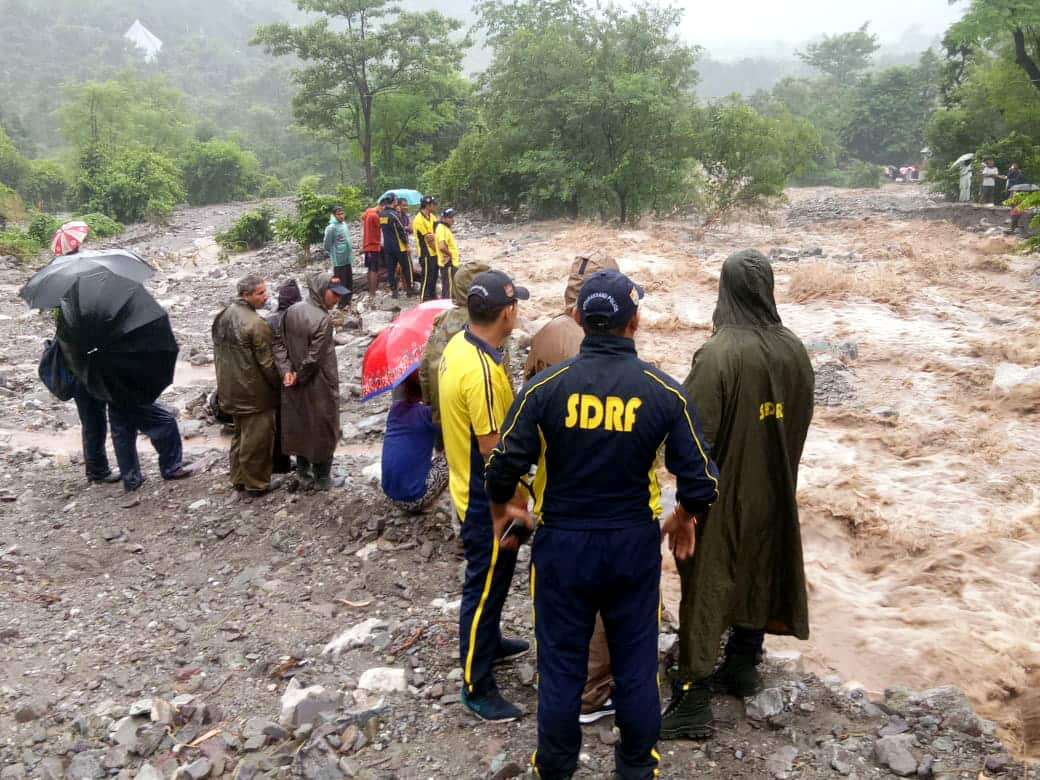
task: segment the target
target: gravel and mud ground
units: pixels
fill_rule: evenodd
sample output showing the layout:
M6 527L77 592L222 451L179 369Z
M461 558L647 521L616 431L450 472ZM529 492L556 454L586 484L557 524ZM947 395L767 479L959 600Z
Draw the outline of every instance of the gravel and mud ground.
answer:
M131 503L117 486L88 486L82 477L76 409L53 399L35 378L36 360L53 327L45 315L27 310L16 294L31 271L0 260L0 760L3 777L231 777L504 778L518 775L534 747L534 716L495 727L470 720L457 703L457 615L462 559L445 502L420 520L397 514L371 480L388 399L359 402L360 358L370 338L392 316L395 300L362 296L344 320L339 351L344 437L336 462L346 486L326 494L280 491L256 501L241 501L226 481L228 435L198 407L213 382L208 326L242 274L256 270L274 284L309 271L286 245L221 259L211 237L250 205L181 210L166 228L134 226L119 241L162 267L148 286L169 311L182 352L175 383L161 400L180 409L186 449L202 471L187 482L163 483L146 440L140 446L149 479ZM1040 776L1040 698L1040 385L1014 382L1040 363L1038 261L998 234L1005 211L937 206L917 188L888 187L880 191L798 190L766 220L738 220L700 237L680 218L622 230L569 222L498 225L460 218L461 252L501 266L533 289L525 329L530 332L562 306L562 279L571 256L606 249L649 290L639 350L681 379L697 346L708 337L719 266L729 251L754 245L774 257L782 317L810 346L818 373L817 413L803 462L800 496L814 633L810 642L767 641L769 692L753 702L719 701L719 735L707 743L662 743L662 777L790 778L907 776L960 778ZM579 778L608 778L615 734L610 719L586 728ZM507 632L531 638L526 572L519 567L504 619ZM533 657L499 672L505 693L534 712ZM287 687L323 686L279 723ZM324 652L329 642L354 627L344 650ZM666 572L666 604L674 614L676 583ZM663 665L675 641L667 623L662 640Z

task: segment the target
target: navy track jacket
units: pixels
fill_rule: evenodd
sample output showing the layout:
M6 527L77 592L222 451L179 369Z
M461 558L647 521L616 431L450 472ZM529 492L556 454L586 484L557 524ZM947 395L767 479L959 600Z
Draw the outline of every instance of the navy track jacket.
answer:
M656 458L663 445L665 467L677 477L677 500L688 513L703 514L718 497L718 471L683 387L666 374L638 359L633 340L611 335L586 336L579 354L535 375L515 399L502 426L503 435L490 457L485 474L487 496L496 504L510 501L519 479L527 474L532 464L540 463L535 483L536 512L546 526L587 530L625 528L654 520L660 513L660 492L655 473Z

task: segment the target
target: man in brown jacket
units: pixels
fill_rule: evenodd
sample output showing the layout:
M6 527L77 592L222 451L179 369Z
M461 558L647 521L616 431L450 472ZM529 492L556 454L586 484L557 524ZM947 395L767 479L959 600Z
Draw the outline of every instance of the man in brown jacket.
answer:
M237 286L238 298L218 314L212 325L218 397L221 409L234 417L235 429L229 455L231 481L236 490L243 490L252 495L261 495L279 486L282 480L271 481L275 424L275 410L278 404L280 380L272 352L272 328L256 312L267 300L265 280L252 273L239 280Z
M577 355L585 335L583 328L574 320L573 313L583 278L601 269L618 269L616 260L600 252L587 257L577 256L572 263L564 297L565 310L547 323L533 336L524 374L525 382L544 369ZM581 715L579 719L582 724L589 724L613 714L615 710L611 694L613 683L608 645L602 618L598 616L590 644L586 683L582 693Z
M296 473L302 484L313 484L319 491L332 488L331 470L334 451L340 436L338 367L333 336L333 323L329 312L348 291L338 278L327 272L317 272L308 277L308 297L287 309L274 343L275 361L283 380L282 403L282 448L285 453L296 456Z

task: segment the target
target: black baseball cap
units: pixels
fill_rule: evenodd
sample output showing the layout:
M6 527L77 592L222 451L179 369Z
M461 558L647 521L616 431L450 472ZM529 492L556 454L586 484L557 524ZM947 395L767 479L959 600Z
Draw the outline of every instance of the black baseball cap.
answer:
M518 300L526 300L530 298L530 294L527 288L517 286L507 274L496 270L490 270L478 274L474 277L468 291L467 299L479 298L486 309L493 309L514 303Z
M430 195L424 195L421 199L420 206L435 205L437 204L437 197Z
M382 203L391 203L396 202L397 198L396 193L390 192L386 192L379 202Z
M644 289L633 282L625 275L614 269L603 269L595 272L586 278L578 294L577 305L583 325L607 330L625 326L638 310L639 302L644 296Z
M443 209L441 213L441 217L453 217L455 214L455 209L450 207L446 207L448 208Z
M332 276L329 280L325 288L341 296L350 294L350 290L343 284L342 280L335 276Z

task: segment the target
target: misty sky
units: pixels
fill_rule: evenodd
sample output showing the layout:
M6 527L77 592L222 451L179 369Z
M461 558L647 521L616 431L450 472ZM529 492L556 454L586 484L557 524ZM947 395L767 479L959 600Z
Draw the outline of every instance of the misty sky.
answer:
M865 21L871 21L871 31L879 35L883 44L895 44L909 28L919 28L919 32L931 37L941 36L948 26L962 16L968 4L963 0L951 6L947 0L869 0L865 2L843 2L832 0L700 0L683 4L686 9L682 27L684 37L706 49L716 57L754 55L756 42L767 44L778 42L798 43L825 33L832 34L856 29Z

